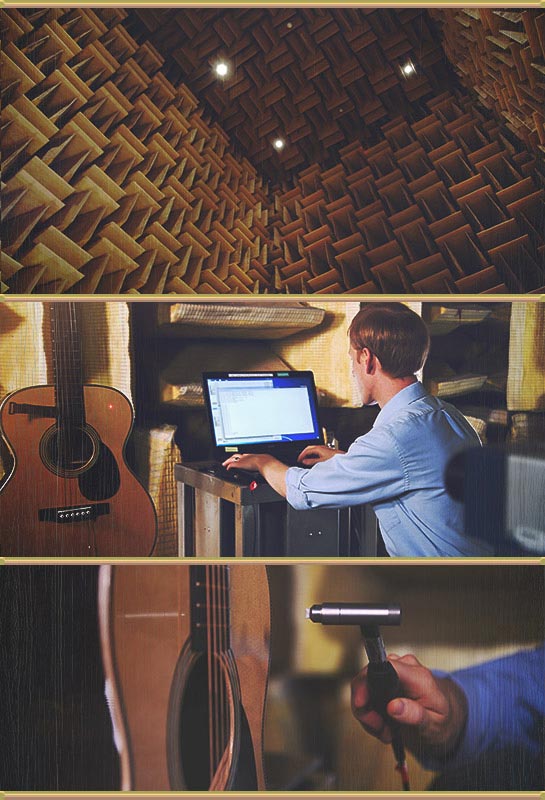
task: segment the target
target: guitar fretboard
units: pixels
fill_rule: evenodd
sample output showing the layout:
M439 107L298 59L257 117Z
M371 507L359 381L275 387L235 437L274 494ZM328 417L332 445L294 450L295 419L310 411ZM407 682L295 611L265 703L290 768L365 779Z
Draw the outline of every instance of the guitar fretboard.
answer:
M226 652L230 647L229 570L227 566L215 565L190 566L190 587L191 633L192 647L194 651L207 652Z
M59 426L68 429L78 427L84 424L85 420L82 367L81 336L79 335L76 304L67 302L58 302L50 304L50 323L55 391L55 399L58 412L58 420Z

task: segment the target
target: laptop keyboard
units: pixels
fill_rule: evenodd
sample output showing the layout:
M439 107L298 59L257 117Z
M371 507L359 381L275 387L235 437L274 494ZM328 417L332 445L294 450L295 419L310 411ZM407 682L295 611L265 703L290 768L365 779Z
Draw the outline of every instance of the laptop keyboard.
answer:
M266 482L259 472L234 468L229 470L219 462L211 462L199 467L199 471L238 485L248 486L254 481L258 483Z

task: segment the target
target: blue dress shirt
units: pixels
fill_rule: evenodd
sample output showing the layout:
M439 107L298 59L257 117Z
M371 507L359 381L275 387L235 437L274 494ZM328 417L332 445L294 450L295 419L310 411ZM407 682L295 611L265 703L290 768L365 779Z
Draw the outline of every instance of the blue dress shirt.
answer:
M545 645L535 649L523 651L452 673L448 676L461 687L468 700L468 716L464 734L454 754L441 762L434 759L423 760L424 766L430 769L455 769L484 759L488 756L514 749L530 764L534 761L542 765L545 757L544 742L545 710ZM446 673L435 673L443 677Z
M369 432L355 440L346 454L339 454L308 469L291 467L286 474L287 501L296 509L352 506L365 503L371 504L379 520L382 536L388 553L393 556L485 556L493 553L486 543L468 538L464 533L463 506L449 497L445 489L444 476L446 465L458 451L481 443L477 434L457 408L427 393L421 383L416 382L404 388L385 404Z

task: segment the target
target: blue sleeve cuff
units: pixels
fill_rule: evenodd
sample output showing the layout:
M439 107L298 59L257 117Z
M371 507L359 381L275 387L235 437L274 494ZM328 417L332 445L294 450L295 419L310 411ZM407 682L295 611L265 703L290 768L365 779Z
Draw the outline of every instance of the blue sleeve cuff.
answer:
M308 470L298 467L290 467L286 474L286 500L295 510L305 510L310 508L306 494L300 487L302 479Z
M442 757L429 757L421 759L422 765L429 770L440 771L448 765L449 769L458 767L478 759L489 746L490 742L486 735L493 721L492 706L494 702L493 695L487 687L481 671L473 669L460 671L458 679L457 673L451 674L436 670L432 671L437 678L448 678L460 688L467 698L468 713L465 727L455 751Z
M530 650L522 650L514 654L473 666L450 674L434 672L437 677L448 677L461 688L467 698L468 712L465 730L454 753L446 754L444 759L427 759L421 763L431 769L455 768L479 760L488 753L515 747L535 758L540 756L543 747L545 707L545 647L541 646Z

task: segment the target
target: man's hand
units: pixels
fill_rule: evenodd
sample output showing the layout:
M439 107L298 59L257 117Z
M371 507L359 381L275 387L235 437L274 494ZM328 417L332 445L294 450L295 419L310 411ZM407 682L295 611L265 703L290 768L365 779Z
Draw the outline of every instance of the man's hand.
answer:
M312 445L305 448L299 455L297 461L307 466L311 466L319 462L328 460L337 454L341 454L345 451L331 448L325 445Z
M398 674L405 697L392 700L387 707L388 715L400 723L404 731L404 740L408 748L419 757L445 757L454 751L464 731L467 717L467 701L465 695L455 683L447 678L437 678L412 655L398 657L390 654L389 659ZM391 742L391 733L387 722L375 711L369 707L369 696L367 684L367 667L352 680L352 712L366 730L386 744Z
M283 497L286 497L286 475L288 468L287 466L272 456L265 454L235 454L222 463L228 470L233 469L242 469L252 471L258 471L275 491Z
M260 472L261 474L264 467L267 462L271 457L265 454L235 454L222 463L228 470L235 469L241 469Z

